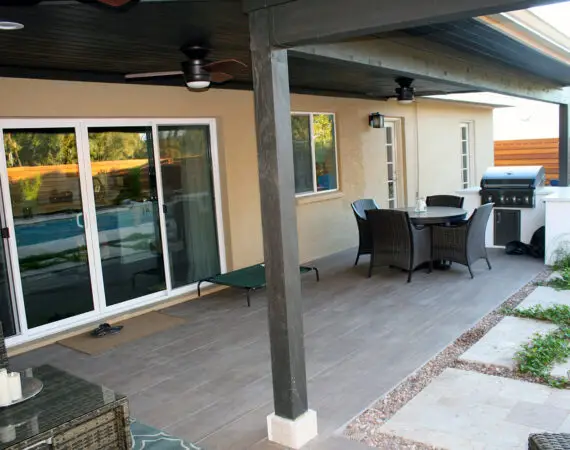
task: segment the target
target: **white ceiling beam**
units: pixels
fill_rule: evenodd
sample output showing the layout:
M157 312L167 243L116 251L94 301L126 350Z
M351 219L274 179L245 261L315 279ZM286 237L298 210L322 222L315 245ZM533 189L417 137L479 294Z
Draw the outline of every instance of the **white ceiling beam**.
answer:
M463 53L429 41L412 37L403 36L387 39L369 39L342 43L309 45L290 49L290 55L307 58L334 60L354 64L360 64L376 68L380 71L394 72L413 78L419 78L456 85L467 90L486 91L535 100L561 104L570 104L570 89L555 84L517 69L492 63L485 59Z

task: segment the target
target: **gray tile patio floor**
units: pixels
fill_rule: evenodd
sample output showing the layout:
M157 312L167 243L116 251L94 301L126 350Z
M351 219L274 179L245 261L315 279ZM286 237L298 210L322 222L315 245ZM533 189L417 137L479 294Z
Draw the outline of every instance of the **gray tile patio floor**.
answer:
M320 437L308 447L314 449L357 449L363 447L334 434L338 429L448 344L542 269L541 262L525 257L508 256L500 251L490 251L494 270L488 271L483 261L474 265L475 279L471 281L465 268L455 265L449 272L416 272L411 284L406 284L406 274L395 270L378 270L369 280L366 276L368 262L365 258L357 268L352 268L354 251L347 251L316 261L321 273L321 282L317 284L311 274L302 277L306 308L304 315L310 407L318 411ZM279 447L266 442L265 416L272 411L272 398L265 296L263 291L253 294L251 308L245 307L245 297L239 292L228 290L167 309L167 313L187 318L187 324L122 346L97 357L88 356L58 345L54 345L13 358L13 367L20 368L47 363L129 395L133 416L146 423L197 443L207 450L275 449Z

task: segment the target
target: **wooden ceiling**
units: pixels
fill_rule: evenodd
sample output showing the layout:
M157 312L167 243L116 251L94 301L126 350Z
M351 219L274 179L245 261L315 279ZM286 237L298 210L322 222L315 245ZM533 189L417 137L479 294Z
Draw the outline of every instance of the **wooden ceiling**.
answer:
M416 37L430 40L453 48L462 51L492 60L496 64L502 64L524 70L562 85L570 85L570 67L562 62L558 61L530 48L524 44L511 38L475 19L463 20L408 29L406 33Z
M52 3L48 0L34 6L0 6L0 20L16 21L25 25L25 29L11 32L0 31L0 76L6 76L116 82L125 82L124 75L128 73L179 70L184 56L178 49L185 44L202 44L212 48L210 59L237 58L250 65L248 21L239 0L168 2L143 2L125 11L116 11L90 4L67 2ZM292 54L290 58L290 81L291 91L360 97L386 97L394 94L396 73L366 66L319 61L296 57ZM417 79L415 85L419 94L464 92L464 88L444 83ZM251 89L251 74L247 71L222 87L233 89ZM183 77L152 79L141 83L172 85L183 85Z

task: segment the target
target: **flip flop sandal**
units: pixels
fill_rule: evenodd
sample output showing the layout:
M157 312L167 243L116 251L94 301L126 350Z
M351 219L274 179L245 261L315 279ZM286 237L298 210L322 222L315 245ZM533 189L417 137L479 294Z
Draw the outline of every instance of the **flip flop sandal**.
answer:
M92 336L97 337L102 337L109 333L109 331L112 327L108 323L104 323L99 325L96 329L91 332Z
M106 334L118 334L123 328L123 326L121 325L119 326L113 326L108 328Z

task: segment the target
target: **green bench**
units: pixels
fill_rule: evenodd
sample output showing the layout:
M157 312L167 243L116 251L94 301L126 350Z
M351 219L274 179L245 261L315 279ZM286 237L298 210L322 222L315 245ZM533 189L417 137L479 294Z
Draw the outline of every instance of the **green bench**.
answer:
M266 286L265 268L265 264L259 264L228 272L199 280L197 288L199 297L201 294L200 285L205 282L222 285L246 290L247 302L248 308L250 305L250 292L262 288ZM299 269L301 274L314 271L316 275L316 281L320 280L319 272L317 268L313 266L300 266Z

